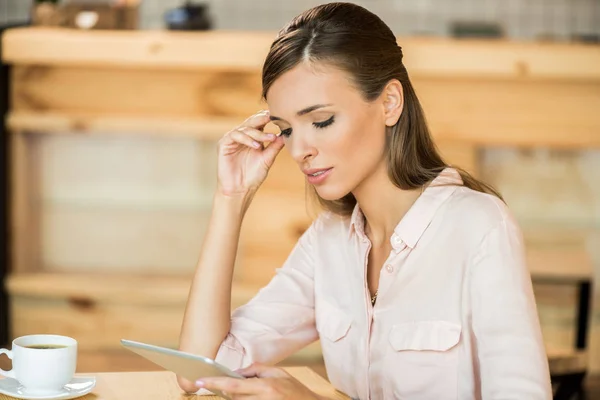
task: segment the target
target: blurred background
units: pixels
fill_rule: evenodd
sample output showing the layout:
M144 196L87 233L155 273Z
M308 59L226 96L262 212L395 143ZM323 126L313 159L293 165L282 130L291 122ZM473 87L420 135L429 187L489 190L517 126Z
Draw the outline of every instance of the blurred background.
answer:
M597 35L600 31L600 3L595 0L408 0L368 0L354 2L370 9L377 14L399 35L425 34L439 36L450 36L453 23L466 21L499 24L508 37L523 40L546 38L565 40ZM215 29L236 30L278 30L289 20L306 9L322 3L314 0L279 1L274 0L211 0L207 1L192 1L193 4L207 4ZM160 29L166 26L164 19L165 12L181 6L185 2L180 0L143 0L139 2L137 29ZM19 21L29 16L32 0L0 0L1 22ZM70 3L100 3L96 0L83 0Z
M225 132L265 105L260 102L260 65L277 30L298 13L323 2L303 0L220 0L188 2L171 0L71 1L0 0L2 64L0 68L0 112L2 116L2 225L0 279L0 345L24 334L50 332L71 335L80 341L80 371L117 371L154 368L119 348L120 337L176 347L183 309L211 204L215 181L215 141ZM355 2L380 15L396 34L440 149L450 163L460 165L498 188L523 227L538 306L558 398L576 398L581 379L587 375L590 398L600 398L600 330L599 297L593 283L600 273L600 0L375 0ZM280 157L245 220L236 271L234 306L245 303L272 275L311 220L304 199L304 179L286 153ZM318 342L283 363L309 365L324 374Z

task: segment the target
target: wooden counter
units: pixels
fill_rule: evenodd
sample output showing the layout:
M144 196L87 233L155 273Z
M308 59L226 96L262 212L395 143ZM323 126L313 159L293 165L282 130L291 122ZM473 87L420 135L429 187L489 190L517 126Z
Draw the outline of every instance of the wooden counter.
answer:
M196 248L182 246L180 238L202 238L190 221L209 207L191 195L168 204L138 204L135 195L126 206L109 198L94 198L85 182L88 176L117 181L125 164L109 169L98 163L90 175L89 153L79 152L86 140L95 141L121 138L147 144L151 139L213 142L249 115L266 106L260 100L260 68L275 33L225 32L192 33L155 31L79 31L63 29L21 28L8 31L3 37L3 60L12 65L11 104L7 122L12 132L13 172L12 273L8 283L12 299L14 332L52 332L69 334L73 318L85 318L89 326L78 339L90 348L102 342L102 347L119 346L115 339L131 332L168 346L175 344L186 293ZM477 174L480 149L493 146L581 149L600 146L600 46L427 38L399 38L406 64L440 150L449 162ZM291 158L284 151L255 199L243 226L236 280L244 288L236 302L243 302L270 279L310 221L304 198L304 178ZM74 196L66 199L57 195L48 159L68 159L68 176L61 185L77 183L68 194L85 194L84 201ZM144 258L152 267L134 258L126 267L113 261L153 250L158 256ZM125 247L103 249L111 230L127 240ZM163 224L151 242L136 239L154 229L145 222L155 219ZM171 248L187 251L190 258L175 268ZM157 153L156 169L173 162L175 153ZM86 254L100 254L106 265L84 265ZM577 250L563 262L581 264L588 257ZM170 328L153 332L156 318L163 318ZM533 252L530 259L556 261L556 257ZM91 221L83 231L74 228L75 221ZM196 184L207 176L190 176L186 182ZM560 265L553 261L551 275L560 275ZM79 290L87 281L96 286L92 291ZM93 326L109 327L110 333L95 332ZM213 163L209 152L204 152L204 165ZM544 261L531 268L543 274ZM127 230L127 223L138 223L139 230ZM107 287L120 280L118 293ZM100 272L109 276L104 279L93 279ZM59 315L61 321L53 324L52 315ZM210 191L211 185L202 183L202 190ZM80 258L66 257L80 251ZM128 292L127 285L137 288Z

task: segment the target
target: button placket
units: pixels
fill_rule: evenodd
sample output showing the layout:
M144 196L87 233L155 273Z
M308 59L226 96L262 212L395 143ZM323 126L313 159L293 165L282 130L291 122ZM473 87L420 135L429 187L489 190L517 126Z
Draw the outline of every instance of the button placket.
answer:
M400 237L394 234L391 239L391 241L394 247L392 251L384 263L382 269L379 282L378 299L380 299L391 285L397 274L399 269L398 262L403 258L400 253L407 248L407 247L401 239ZM398 243L394 245L395 242Z

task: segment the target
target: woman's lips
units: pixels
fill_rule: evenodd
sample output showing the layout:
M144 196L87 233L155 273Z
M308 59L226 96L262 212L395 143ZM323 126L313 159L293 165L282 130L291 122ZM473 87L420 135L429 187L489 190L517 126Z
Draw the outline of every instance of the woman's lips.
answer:
M325 169L313 169L305 171L306 177L307 175L307 180L310 184L315 185L323 183L327 178L330 174L333 168L329 168Z

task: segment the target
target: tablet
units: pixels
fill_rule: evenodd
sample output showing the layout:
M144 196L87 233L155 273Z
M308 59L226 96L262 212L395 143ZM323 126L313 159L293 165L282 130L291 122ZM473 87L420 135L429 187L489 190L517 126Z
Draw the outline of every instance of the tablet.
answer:
M158 365L168 370L173 372L177 375L185 378L192 382L204 377L229 377L243 379L245 378L237 373L209 358L192 354L185 352L129 340L122 339L121 344L128 349ZM218 396L229 399L221 393L215 392Z

